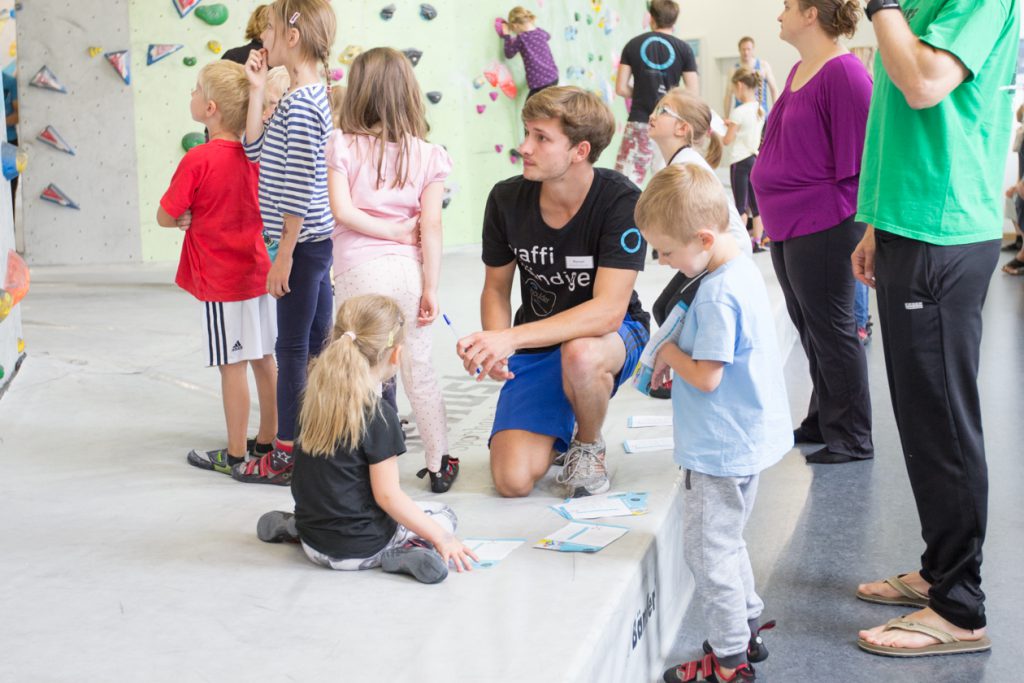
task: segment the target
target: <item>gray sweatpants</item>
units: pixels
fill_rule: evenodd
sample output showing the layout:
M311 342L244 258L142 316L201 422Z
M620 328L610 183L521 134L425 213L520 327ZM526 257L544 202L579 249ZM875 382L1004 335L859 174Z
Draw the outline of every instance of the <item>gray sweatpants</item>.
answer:
M764 605L755 591L753 574L743 534L756 497L759 475L744 477L717 477L689 471L687 475L687 489L684 495L684 552L686 560L695 578L696 588L695 599L700 602L709 631L708 641L719 660L742 655L740 662L745 661L747 645L751 634L747 621L759 618Z

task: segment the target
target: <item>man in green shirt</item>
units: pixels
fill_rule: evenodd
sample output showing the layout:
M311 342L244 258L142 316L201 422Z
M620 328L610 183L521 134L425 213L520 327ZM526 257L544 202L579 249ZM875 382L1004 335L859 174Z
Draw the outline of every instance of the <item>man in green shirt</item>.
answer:
M869 0L866 11L878 38L879 52L861 174L857 220L871 225L852 257L855 277L877 290L890 393L926 546L919 570L859 587L857 596L870 602L912 605L923 609L886 625L859 632L858 646L872 653L905 656L989 650L980 570L987 515L988 484L977 382L983 304L998 255L1002 229L1001 188L1009 146L1012 94L1020 35L1019 0Z

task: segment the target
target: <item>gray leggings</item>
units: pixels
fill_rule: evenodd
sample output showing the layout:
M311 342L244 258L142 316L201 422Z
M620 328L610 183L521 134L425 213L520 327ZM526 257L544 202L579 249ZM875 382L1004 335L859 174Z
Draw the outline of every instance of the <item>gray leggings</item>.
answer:
M343 559L333 558L312 548L303 541L301 545L306 555L312 562L331 569L350 571L381 567L381 557L385 551L402 545L415 538L420 538L404 526L398 525L396 532L384 547L371 557L363 558L349 558ZM439 503L417 502L418 506L447 532L454 533L457 525L457 518L453 510L449 506Z
M745 654L750 636L748 621L760 617L764 604L755 591L753 575L743 533L756 497L758 475L743 477L718 477L687 471L687 488L684 495L684 555L696 581L696 599L700 602L709 631L708 641L717 657L722 658Z

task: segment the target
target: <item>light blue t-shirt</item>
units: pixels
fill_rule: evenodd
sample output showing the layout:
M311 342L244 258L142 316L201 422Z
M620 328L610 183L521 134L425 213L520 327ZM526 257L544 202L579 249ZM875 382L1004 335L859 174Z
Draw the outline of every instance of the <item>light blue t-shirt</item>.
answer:
M725 363L721 383L714 391L705 394L677 376L673 379L672 390L675 460L681 467L712 476L739 477L754 475L779 461L793 446L792 425L783 374L783 365L764 281L754 262L746 258L733 258L704 278L686 315L678 346L694 359L718 361Z

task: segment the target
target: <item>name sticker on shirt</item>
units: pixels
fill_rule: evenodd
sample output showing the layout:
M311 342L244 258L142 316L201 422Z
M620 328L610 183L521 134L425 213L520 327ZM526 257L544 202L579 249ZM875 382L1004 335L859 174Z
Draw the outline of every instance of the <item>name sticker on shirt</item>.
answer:
M593 256L566 256L566 269L594 269L594 260Z

